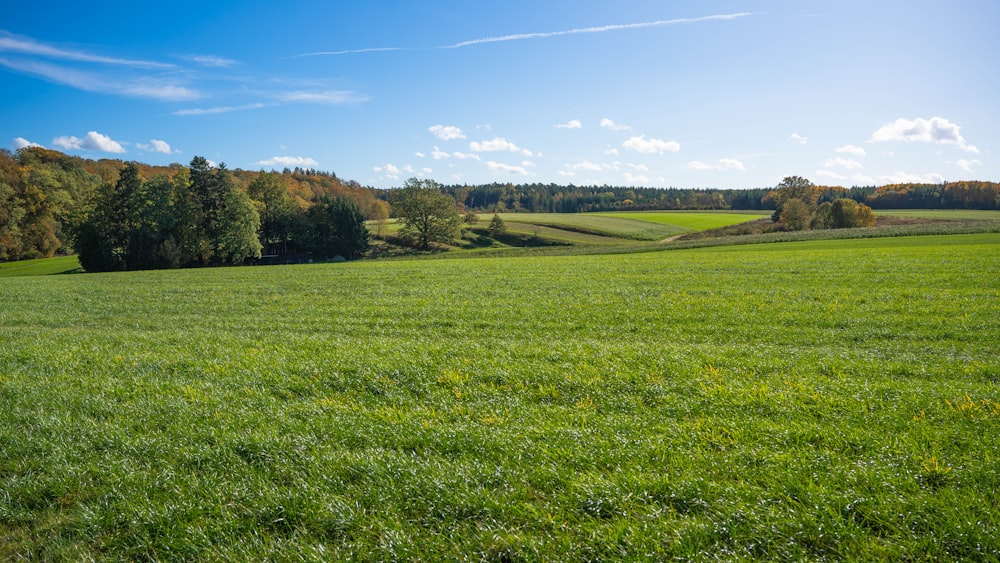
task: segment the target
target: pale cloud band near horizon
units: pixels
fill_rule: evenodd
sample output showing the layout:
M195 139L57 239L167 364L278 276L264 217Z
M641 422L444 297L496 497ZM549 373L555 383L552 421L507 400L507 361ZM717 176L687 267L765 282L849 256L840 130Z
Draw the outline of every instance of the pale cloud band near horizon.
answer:
M606 32L641 29L665 26L713 21L727 21L753 15L750 11L730 14L721 14L691 18L682 18L625 24L617 24L548 32L523 33L473 39L459 42L451 45L428 47L380 47L306 53L292 56L287 58L298 58L316 56L338 56L343 55L376 52L407 51L430 49L454 49L483 44L547 38L569 35L602 33Z

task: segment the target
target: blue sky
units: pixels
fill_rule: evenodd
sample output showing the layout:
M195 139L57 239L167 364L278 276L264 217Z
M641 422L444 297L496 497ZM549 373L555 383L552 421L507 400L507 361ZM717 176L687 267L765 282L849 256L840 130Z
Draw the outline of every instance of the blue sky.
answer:
M410 177L432 178L444 184L498 182L737 188L773 186L787 175L801 175L818 184L849 186L913 181L1000 180L1000 75L998 71L1000 3L990 0L939 1L553 1L383 0L303 2L288 1L58 2L39 0L5 10L0 28L0 145L13 150L31 143L90 158L118 158L158 164L187 163L196 155L243 169L317 168L375 187L397 187Z

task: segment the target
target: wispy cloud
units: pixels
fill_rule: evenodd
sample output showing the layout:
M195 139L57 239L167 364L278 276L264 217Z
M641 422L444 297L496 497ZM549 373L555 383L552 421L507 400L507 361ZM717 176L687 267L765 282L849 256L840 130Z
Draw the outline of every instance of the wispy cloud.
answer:
M45 44L26 37L16 36L4 31L0 31L0 51L45 57L55 59L113 65L118 65L149 69L165 69L174 68L173 64L150 61L103 56L94 54L79 50L66 49Z
M201 98L202 94L185 86L160 79L144 77L123 79L99 73L72 69L44 62L31 60L16 60L0 56L0 66L31 75L56 83L65 85L89 92L155 99L166 101L186 101Z
M314 52L297 55L290 58L318 56L334 56L378 52L408 51L424 49L455 49L485 44L540 39L571 35L586 34L595 34L622 31L645 29L650 28L715 21L725 21L739 19L753 14L748 12L721 14L690 18L681 18L624 24L615 24L544 32L522 33L471 39L449 45L430 47L378 47Z
M299 167L304 166L317 166L318 162L314 159L310 157L292 156L276 156L266 160L258 161L257 164L264 166L295 166Z
M184 109L173 112L173 115L184 116L188 116L209 115L225 113L258 109L264 108L275 104L253 103L236 106L220 106L205 108L194 108Z
M334 51L323 51L307 53L296 55L288 58L297 58L319 56L336 56L352 54L356 54L378 52L386 52L412 50L412 48L394 47L380 47L376 48L367 48L353 49Z
M581 34L590 34L642 29L657 27L715 21L733 20L751 15L751 13L744 12L731 14L714 15L694 18L683 18L626 24L617 24L548 32L514 34L501 36L480 38L460 42L443 48L458 48L481 44L536 39L542 39L561 36Z
M808 142L808 138L801 135L797 133L791 133L790 138L800 144L807 144Z
M573 119L565 123L555 125L556 128L569 129L578 129L582 128L582 122L577 119Z
M238 61L214 55L193 55L186 57L186 59L205 67L216 68L225 68L237 65Z
M336 105L356 103L368 101L368 97L349 90L332 90L328 91L297 91L278 94L277 99L283 102L296 103L312 103Z

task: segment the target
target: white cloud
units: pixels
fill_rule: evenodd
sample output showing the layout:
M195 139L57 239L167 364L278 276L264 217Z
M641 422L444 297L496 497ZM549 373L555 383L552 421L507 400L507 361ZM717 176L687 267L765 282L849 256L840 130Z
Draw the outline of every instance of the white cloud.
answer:
M447 159L451 157L449 153L442 151L435 145L431 154L435 160Z
M837 157L826 160L822 166L829 167L837 167L851 170L864 168L861 162L851 159L847 159L840 157Z
M847 177L838 173L828 170L823 169L815 171L815 176L820 177L825 177L837 180L843 180L847 179Z
M692 161L688 163L687 168L694 170L704 171L711 170L718 170L722 171L729 170L737 170L742 171L746 169L743 163L736 159L723 158L719 160L714 166L700 161Z
M874 178L863 174L857 174L852 177L853 182L857 185L872 185L876 183Z
M838 148L834 151L839 154L849 154L857 156L862 157L866 156L866 152L863 148L848 144Z
M604 166L585 160L581 162L574 164L566 163L565 167L570 170L582 170L599 172L605 170L607 166L605 164Z
M283 166L287 167L291 166L295 166L299 167L304 166L310 167L317 166L318 162L311 157L291 156L276 156L268 160L258 161L257 164L264 166Z
M907 183L927 183L934 184L944 182L944 177L940 174L936 173L920 174L915 174L899 171L894 174L888 175L882 175L878 177L879 181L886 184Z
M604 154L609 155L617 156L620 154L618 149L610 146L608 146L607 150L604 151Z
M430 132L438 138L445 141L460 139L465 139L466 137L465 133L460 128L453 126L444 126L439 124L428 128L429 133Z
M43 147L40 144L33 142L27 140L22 137L18 137L13 140L13 146L15 150L30 147Z
M485 164L487 168L493 171L498 172L516 174L525 175L529 175L529 172L522 166L517 166L500 163L493 161L487 161Z
M534 167L537 165L533 162L528 160L524 160L521 164L524 168Z
M414 153L415 156L420 158L424 158L426 156L424 153L417 151L419 152Z
M890 141L919 142L953 145L969 152L978 154L980 152L978 148L967 143L960 133L961 127L941 117L933 117L929 119L919 118L912 120L900 118L893 122L883 126L873 133L870 142L886 142Z
M560 124L555 125L556 128L571 129L578 129L582 128L582 122L577 119L573 119L566 123Z
M959 167L966 171L971 173L973 166L980 166L983 164L977 159L968 160L966 159L960 159L955 164Z
M384 166L377 166L373 167L373 171L379 174L385 173L385 177L392 179L399 179L400 173L400 169L392 164L387 164Z
M791 139L799 143L800 144L807 144L808 142L808 138L800 135L797 133L792 133L790 136Z
M623 174L628 184L649 184L649 178L644 175L633 175L627 172Z
M481 161L481 157L477 154L468 153L464 153L456 151L450 154L455 158L461 160L469 159L479 161Z
M612 120L608 118L603 118L600 122L600 127L606 128L612 130L630 130L632 127L617 124Z
M567 177L571 177L575 176L575 173L567 170L559 170L558 169L557 174Z
M488 141L481 142L470 142L470 149L474 152L493 152L506 151L519 153L525 156L530 157L534 156L530 150L521 148L515 144L503 138L498 137Z
M171 154L172 150L169 144L164 141L155 139L151 139L149 144L144 144L140 143L135 146L140 149L149 152L158 152L166 154Z
M624 147L641 153L648 154L670 152L678 152L680 149L680 144L675 141L665 141L657 139L645 139L644 135L632 137L623 143Z
M72 136L63 136L55 138L52 143L54 146L69 150L90 150L122 154L126 152L124 148L117 142L107 136L91 130L83 139Z
M649 171L649 167L643 164L637 164L629 163L628 166L633 169L639 171Z

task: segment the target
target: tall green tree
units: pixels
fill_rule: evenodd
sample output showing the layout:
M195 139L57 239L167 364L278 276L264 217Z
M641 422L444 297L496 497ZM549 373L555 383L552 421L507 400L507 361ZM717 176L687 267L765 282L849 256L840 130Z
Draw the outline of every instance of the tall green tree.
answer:
M222 194L222 205L217 219L218 223L215 229L218 238L215 242L215 253L218 261L223 264L239 264L247 258L260 258L262 248L257 234L260 227L260 218L248 195L230 182Z
M459 235L461 227L461 219L454 199L441 191L441 186L432 180L421 180L412 178L407 180L403 188L393 191L390 195L390 201L396 216L403 225L399 234L414 241L418 248L427 249L434 243L450 243Z
M368 249L370 236L365 221L365 217L358 205L350 199L324 196L315 202L307 212L308 224L308 236L307 247L316 257L329 258L340 256L349 259L358 258Z
M821 192L807 179L797 176L790 176L784 178L769 195L773 198L776 207L771 220L779 221L784 207L788 202L795 200L802 201L810 216L815 209ZM795 215L800 215L799 210L796 210ZM808 226L808 217L805 222Z
M280 251L284 252L286 243L292 240L297 221L300 220L301 211L292 198L280 175L276 172L262 172L249 185L247 189L248 194L257 208L260 218L259 238L262 246L266 249L273 245L282 247Z

